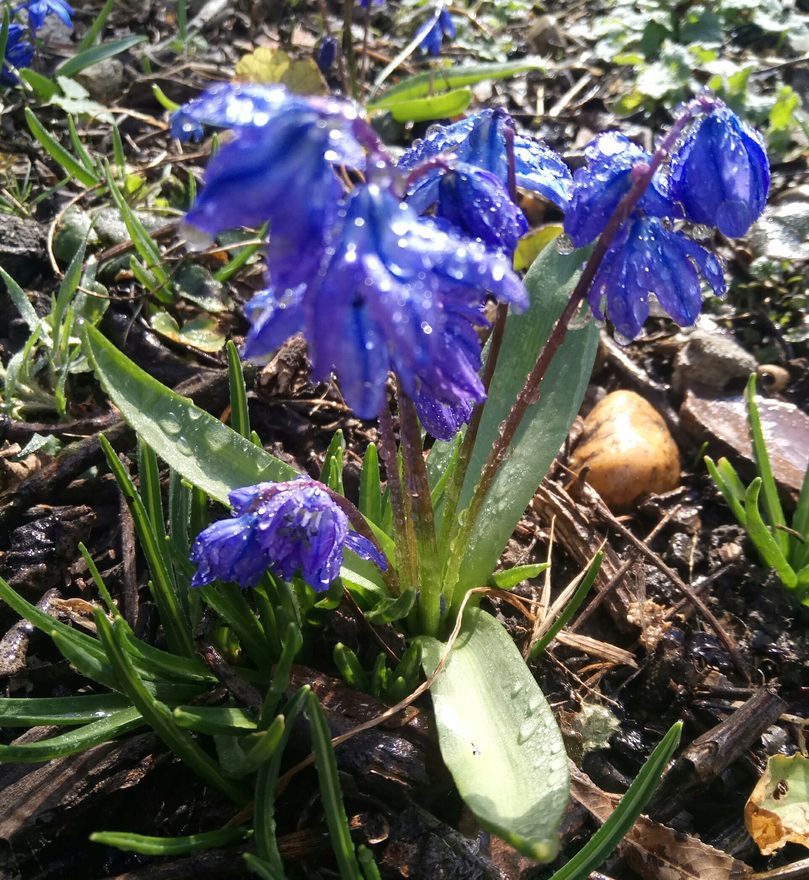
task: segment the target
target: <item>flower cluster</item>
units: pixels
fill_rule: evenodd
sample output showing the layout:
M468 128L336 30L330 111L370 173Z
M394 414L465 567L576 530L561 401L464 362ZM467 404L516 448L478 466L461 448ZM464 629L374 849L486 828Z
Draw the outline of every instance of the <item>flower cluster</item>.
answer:
M434 57L440 54L443 42L445 37L450 40L454 39L456 31L454 22L444 2L439 2L431 18L422 25L414 36L414 40L424 52Z
M715 227L728 236L743 235L763 211L769 186L769 168L766 151L759 135L739 120L722 102L705 99L695 102L699 118L692 124L671 156L667 172L658 171L609 248L599 266L588 298L594 315L603 319L605 309L616 329L626 338L636 337L649 314L649 296L654 295L669 315L683 327L694 323L701 309L701 279L720 297L726 288L720 263L714 255L672 224L680 220ZM594 241L601 233L632 186L635 174L647 168L652 157L617 131L599 135L585 150L586 165L574 174L564 228L572 243L579 248Z
M386 562L372 542L350 529L347 516L332 499L323 485L305 476L292 481L277 483L264 483L236 490L229 495L234 514L231 518L216 522L201 532L192 547L191 559L198 566L191 585L202 586L217 580L235 582L244 587L255 585L267 569L288 580L298 574L317 591L325 591L338 575L346 548L386 569Z
M537 139L517 132L506 111L488 109L446 126L436 126L394 164L354 105L337 99L293 97L282 86L216 85L174 115L172 132L180 138L199 137L205 124L233 129L235 135L210 162L203 191L186 220L209 236L234 226L269 224L268 287L247 306L250 330L243 353L250 358L267 358L291 335L302 331L308 341L315 379L337 373L346 401L361 418L375 418L385 405L385 385L391 370L416 406L425 428L438 439L450 439L486 396L479 375L481 353L476 328L486 324L483 308L487 296L519 308L526 306L526 291L511 267L513 251L528 225L516 202L517 187L541 195L563 213L566 234L577 248L600 237L638 180L650 175L653 157L618 131L601 134L585 150L586 164L572 175L562 158ZM635 337L646 320L652 295L682 325L692 324L700 312L703 281L719 296L726 288L719 260L687 234L688 223L714 226L726 235L742 235L763 210L769 183L767 156L760 138L720 102L705 97L692 103L669 137L682 133L666 167L657 171L626 213L598 267L589 295L592 312L601 319L606 313L623 337Z
M72 28L73 8L63 0L28 0L13 8L13 16L24 11L27 23L12 22L9 27L5 55L0 73L0 82L10 85L15 85L19 81L15 71L30 65L34 56L35 48L28 37L41 29L49 16L56 15L67 27Z
M510 255L453 223L451 195L446 195L444 216L429 219L397 194L404 172L399 173L353 105L330 99L306 99L290 96L282 87L216 86L174 115L172 132L179 137L197 136L204 123L234 128L235 138L219 150L207 169L205 187L186 222L210 235L233 226L270 224L268 263L270 287L250 302L247 312L252 326L245 345L245 357L260 358L271 355L288 336L301 331L308 340L315 378L322 379L336 371L346 400L361 418L375 418L384 406L386 380L391 369L421 412L428 431L449 439L485 395L480 378L480 344L474 327L485 323L483 308L486 295L522 308L528 303L524 286L512 269ZM346 191L335 166L363 171L367 182ZM463 172L499 187L491 173Z

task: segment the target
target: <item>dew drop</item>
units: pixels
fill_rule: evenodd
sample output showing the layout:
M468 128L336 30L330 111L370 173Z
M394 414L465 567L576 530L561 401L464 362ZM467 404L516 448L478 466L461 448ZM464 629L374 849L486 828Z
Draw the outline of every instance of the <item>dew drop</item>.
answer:
M518 743L522 745L533 736L535 735L541 725L541 719L533 716L528 716L521 724L518 733Z
M219 424L210 427L205 433L205 438L210 449L215 452L222 451L227 445L227 433L220 428Z
M556 240L555 246L558 253L562 255L569 255L576 249L570 238L565 234L561 234Z
M701 241L709 240L713 234L713 228L706 225L699 224L692 227L691 233L694 239Z
M181 424L176 414L170 411L159 419L159 423L164 432L171 438L175 438L181 433Z
M512 698L518 697L524 689L524 682L519 681L514 684L512 688L511 693Z
M528 711L533 713L538 711L542 707L543 703L542 697L538 694L534 694L530 699L528 703Z
M202 410L195 407L188 410L188 418L192 421L196 421L200 418L202 414Z
M192 455L192 450L188 440L182 435L177 438L176 443L176 447L181 454L188 456Z

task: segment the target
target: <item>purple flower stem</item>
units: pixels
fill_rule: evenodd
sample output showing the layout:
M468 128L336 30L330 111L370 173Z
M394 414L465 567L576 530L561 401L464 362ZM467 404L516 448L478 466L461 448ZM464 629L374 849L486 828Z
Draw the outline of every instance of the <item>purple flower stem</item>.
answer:
M435 519L429 483L423 453L423 447L419 423L414 404L399 386L397 394L401 426L400 447L402 453L407 493L412 500L411 509L418 554L421 632L437 637L440 624L441 582L435 531Z
M632 186L617 206L598 240L562 313L558 319L514 403L508 415L501 425L493 446L484 464L460 530L464 534L453 543L463 546L471 535L485 499L501 464L529 407L538 401L541 383L553 358L564 340L568 328L588 294L600 264L616 235L649 186L655 173L667 157L696 111L703 110L699 98L687 105L647 164L638 165L632 172ZM457 564L450 559L448 571L452 581L445 586L451 591L457 582ZM461 598L453 595L451 605L455 605Z
M397 446L390 413L386 405L379 415L380 438L381 442L379 451L386 468L386 477L393 517L397 563L400 581L406 589L415 589L418 582L418 573L415 538L412 517L407 517L404 495L400 477Z

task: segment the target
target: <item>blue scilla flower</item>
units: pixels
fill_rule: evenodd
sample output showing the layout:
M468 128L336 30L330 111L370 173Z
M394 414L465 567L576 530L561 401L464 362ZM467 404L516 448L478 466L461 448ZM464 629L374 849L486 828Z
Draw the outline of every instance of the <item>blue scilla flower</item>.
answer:
M623 197L632 186L632 170L634 166L650 161L650 155L620 132L610 131L597 136L585 149L586 165L574 172L569 205L564 222L565 232L576 247L581 247L595 240L601 233ZM639 202L637 211L649 215L675 218L680 213L676 205L667 197L665 183L661 175L656 173L650 186Z
M444 38L453 39L456 34L454 22L444 3L440 3L436 8L434 15L420 27L414 36L414 41L418 39L418 45L425 52L436 58L440 53Z
M25 39L27 35L27 30L24 26L13 22L9 27L7 43L3 67L0 73L0 82L11 85L16 84L19 80L9 67L20 69L29 65L33 59L34 51L33 45Z
M769 160L760 134L744 123L723 102L716 102L716 106L689 131L680 147L672 155L670 167L671 196L683 205L686 217L693 222L716 227L724 234L731 237L743 236L764 210L770 182Z
M233 491L229 497L235 516L213 524L200 533L192 547L191 560L199 566L192 580L192 586L203 586L215 580L234 581L244 587L254 585L268 568L288 581L298 573L317 591L326 590L339 573L345 548L385 569L386 562L372 542L350 529L346 514L331 497L324 486L304 476L292 481L277 483L263 483Z
M322 74L328 74L336 61L338 48L337 40L332 36L326 34L321 41L316 54L316 63Z
M424 394L446 403L483 400L484 392L479 376L480 347L476 337L472 341L481 303L487 292L499 300L525 306L528 295L505 254L487 250L482 244L462 237L447 226L418 216L415 211L382 187L372 184L357 188L343 203L340 219L319 272L309 283L295 290L262 294L259 305L250 311L252 326L245 343L245 357L262 357L273 353L290 332L303 331L309 345L315 379L325 379L333 371L337 372L346 401L361 418L376 418L385 403L385 386L389 370L395 371L407 395L414 399Z
M491 173L503 183L507 183L509 162L506 130L514 127L511 117L502 109L486 109L453 124L433 127L424 139L414 144L402 157L397 167L410 172L440 155ZM562 158L541 142L527 135L513 134L516 185L524 189L536 193L547 199L564 211L567 207L571 175ZM438 201L439 183L444 172L440 167L435 167L415 179L408 192L408 201L420 212L426 211Z
M659 218L637 216L621 229L601 262L589 295L590 306L597 318L604 319L604 302L612 324L627 340L637 336L649 314L649 296L654 294L667 313L680 325L687 326L694 323L701 309L701 275L717 296L723 295L726 287L719 259L682 233L670 230Z
M478 239L491 248L513 253L519 240L529 228L525 216L511 198L504 184L491 172L480 170L465 163L460 163L442 175L438 189L436 215L472 237Z
M73 28L71 17L74 11L70 5L62 0L30 0L16 7L15 11L26 10L28 15L28 22L31 29L37 31L43 27L47 16L55 15L69 28Z
M329 229L335 218L343 187L334 172L333 164L356 166L364 162L363 149L355 136L359 126L364 126L352 104L331 99L307 99L291 96L282 86L220 85L212 88L175 114L172 123L173 134L190 137L204 124L235 128L235 138L221 148L208 165L202 192L186 218L187 223L212 236L225 229L241 226L258 226L270 221L269 268L275 285L284 290L303 282L318 267Z

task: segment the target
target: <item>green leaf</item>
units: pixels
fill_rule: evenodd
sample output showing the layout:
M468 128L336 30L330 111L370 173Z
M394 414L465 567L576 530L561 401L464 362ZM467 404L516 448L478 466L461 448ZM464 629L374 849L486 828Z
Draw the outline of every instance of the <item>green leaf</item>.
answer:
M0 745L0 762L11 763L38 763L82 752L94 746L110 740L143 726L146 722L137 708L130 707L113 713L107 717L62 734L37 742L18 745Z
M228 366L228 375L231 411L230 421L233 429L245 438L249 438L251 433L248 401L245 381L242 364L236 347L232 340L227 343L226 351Z
M212 735L233 735L241 733L247 734L256 731L258 724L241 709L228 707L179 706L174 708L173 713L174 719L179 727L185 728Z
M365 611L365 618L371 623L380 625L394 622L405 618L414 606L416 598L416 591L412 589L406 589L397 597L383 597L369 609Z
M494 572L489 579L489 584L497 588L506 590L510 589L528 579L536 577L543 572L549 567L550 563L540 563L536 564L517 565L502 571Z
M788 562L777 539L762 519L758 504L762 481L760 477L756 477L748 488L745 501L746 529L763 560L768 566L775 570L783 584L791 590L797 586L797 575Z
M209 315L201 315L184 322L181 327L172 316L164 310L158 310L151 316L150 323L153 329L161 335L177 343L208 353L215 353L221 350L225 344L225 338L220 329L218 321Z
M370 443L364 455L360 478L359 509L369 522L377 526L381 526L382 516L382 494L380 490L380 473L377 449L375 443Z
M144 35L133 35L114 41L85 49L64 62L56 70L56 74L68 78L73 76L88 67L101 61L126 51L141 43L145 42L148 38Z
M108 717L121 710L129 708L129 701L117 694L101 694L70 697L36 698L29 697L0 699L0 727L29 727L39 725L54 725L67 726L88 724Z
M568 777L567 760L562 737L548 704L509 634L489 615L477 608L466 608L462 630L443 671L436 677L431 689L441 752L463 799L484 827L503 838L519 851L540 862L552 861L559 849L558 829L568 801ZM430 637L422 638L424 672L429 676L435 671L446 645Z
M343 459L346 445L342 429L338 429L332 437L326 452L319 480L340 494L344 494L343 477Z
M461 548L441 548L458 568L458 583L453 595L453 605L467 588L487 582L504 547L566 437L578 411L589 380L597 346L599 330L593 321L586 326L568 331L547 372L538 402L529 409L516 435L512 449L500 466L467 545ZM468 503L485 460L514 401L572 290L583 258L581 250L566 256L559 254L554 245L549 245L534 262L525 279L530 298L530 307L524 314L509 314L499 360L492 381L461 495L460 516ZM454 577L446 582L449 589L453 587Z
M487 80L506 78L525 71L543 69L546 63L540 59L525 58L518 61L459 66L415 75L400 82L386 91L368 106L369 113L381 109L387 109L406 100L419 98L429 95L434 91L457 89Z
M705 456L704 460L710 475L714 481L737 520L742 526L746 526L746 514L744 509L745 489L734 468L726 458L722 458L715 464L710 457Z
M745 396L748 406L748 420L750 434L757 471L761 481L764 506L771 527L775 530L774 539L784 555L788 552L788 534L778 527L786 524L770 462L755 397L756 385L756 375L752 373L745 389Z
M669 760L678 746L682 729L682 722L675 722L647 760L612 814L581 850L550 878L550 880L584 880L604 861L620 842L635 822L652 795Z
M30 108L26 107L24 111L27 124L32 134L49 156L62 166L69 176L75 178L88 189L98 184L98 179L84 168L82 164L78 161L48 133L38 120Z
M59 92L58 85L51 80L39 73L29 68L24 68L19 71L20 78L29 85L36 95L39 100L45 103L51 100L53 96Z
M294 479L298 474L292 467L271 455L183 397L168 389L122 354L96 329L85 324L83 331L83 344L97 377L113 402L130 425L172 469L216 500L227 504L229 491L265 481L278 482ZM348 553L342 571L343 577L363 590L378 592L385 589L378 568Z
M315 694L309 692L305 712L311 724L312 745L320 788L321 800L339 873L342 880L362 880L362 876L351 836L342 796L331 737L324 713Z
M471 90L464 88L425 97L409 99L390 104L386 108L397 122L417 122L449 118L456 116L464 112L471 102L473 96Z
M32 305L28 299L25 293L13 278L0 266L0 277L5 283L8 294L21 317L31 331L39 329L41 322Z
M798 501L792 522L792 527L803 539L792 537L790 543L790 559L794 568L801 568L809 562L809 467L808 465L804 478Z
M161 837L136 834L128 832L102 831L91 834L89 839L92 842L126 851L151 856L178 856L224 846L250 836L253 832L245 826L235 826L212 831L177 837Z

